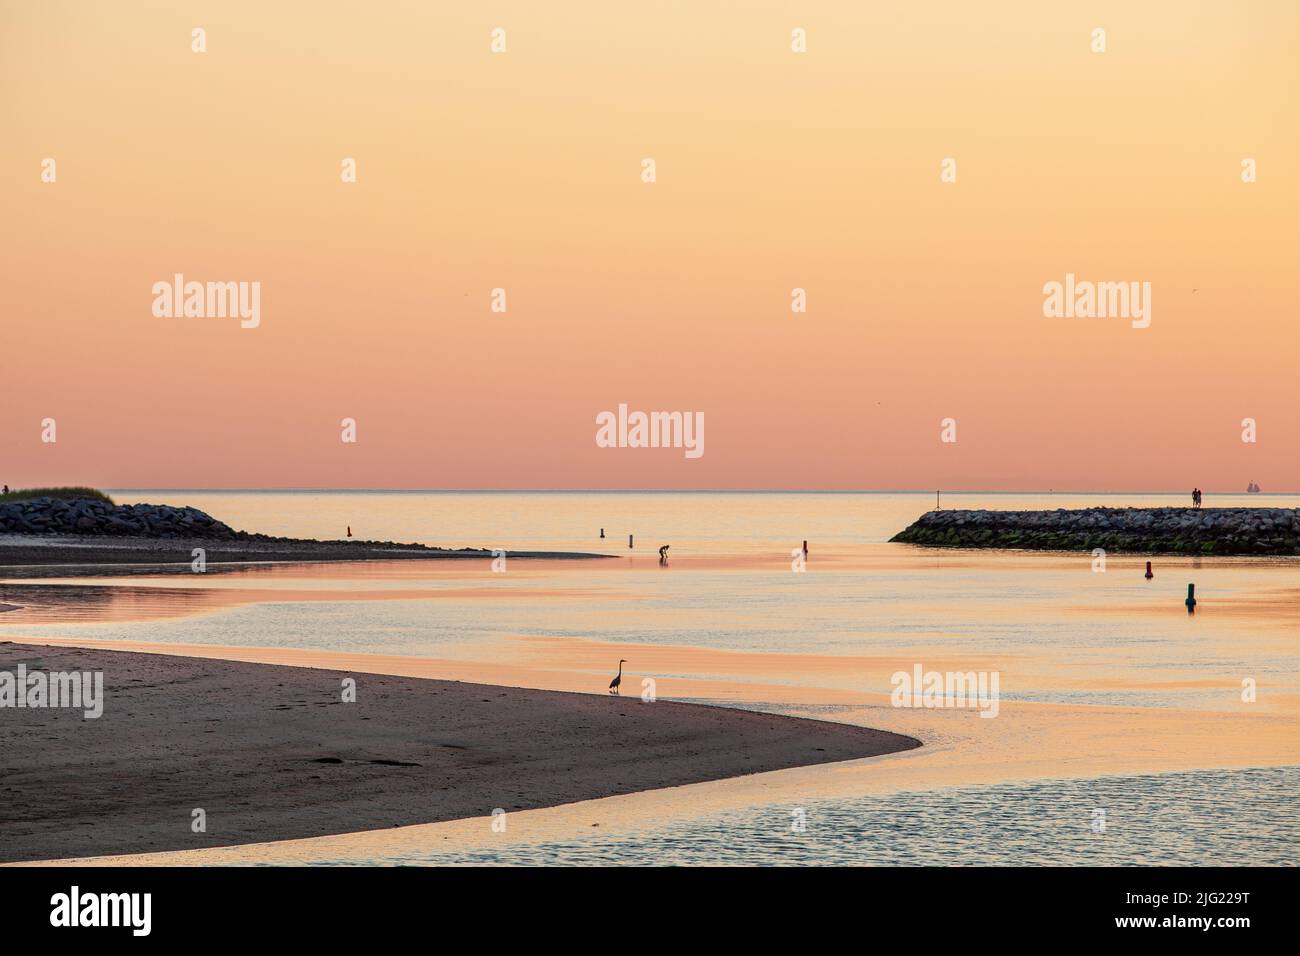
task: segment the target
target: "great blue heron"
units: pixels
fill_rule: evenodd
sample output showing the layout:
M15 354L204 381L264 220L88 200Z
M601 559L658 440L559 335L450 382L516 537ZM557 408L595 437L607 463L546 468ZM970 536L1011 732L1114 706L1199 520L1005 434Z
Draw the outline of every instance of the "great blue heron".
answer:
M622 664L627 662L623 659L620 659L618 673L614 679L609 683L609 692L612 694L618 694L621 683L621 672Z

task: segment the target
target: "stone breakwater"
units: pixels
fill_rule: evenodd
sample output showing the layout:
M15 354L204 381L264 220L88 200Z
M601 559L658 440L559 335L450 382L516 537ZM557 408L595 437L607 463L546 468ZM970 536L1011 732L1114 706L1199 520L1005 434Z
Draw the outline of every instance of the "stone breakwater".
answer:
M233 570L242 562L299 562L413 559L494 559L505 552L467 547L454 550L422 544L353 538L326 540L288 538L236 530L195 508L146 504L116 506L100 500L45 498L0 502L0 565L8 578L57 576L65 565L78 565L86 574L102 574L161 573L190 573L195 548L203 548L208 571ZM510 558L567 560L609 558L613 555L579 552L511 551Z
M231 539L241 535L225 524L194 508L147 504L129 505L114 505L94 499L63 499L44 497L0 504L0 532L31 534L65 534L118 536Z
M226 524L195 508L148 504L114 505L96 499L65 499L43 497L33 499L0 503L0 532L33 535L72 535L92 537L145 539L176 539L253 544L305 543L292 539L234 530ZM373 545L422 551L439 550L416 544L358 541L357 545Z
M1194 510L1185 508L1095 508L1078 510L1024 511L953 510L928 512L890 541L937 547L1018 549L1076 551L1100 548L1110 552L1236 555L1300 555L1300 509L1266 508L1223 508Z

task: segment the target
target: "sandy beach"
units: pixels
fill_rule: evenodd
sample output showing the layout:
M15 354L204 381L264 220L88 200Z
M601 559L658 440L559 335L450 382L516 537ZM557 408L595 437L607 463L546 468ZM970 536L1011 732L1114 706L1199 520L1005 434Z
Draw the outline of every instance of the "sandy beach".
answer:
M0 642L0 671L103 671L105 704L102 718L86 720L80 710L0 709L2 862L201 848L325 835L476 817L489 828L493 810L518 811L787 768L876 756L920 746L908 736L834 723L666 701L642 702L637 685L618 697L160 655ZM342 702L343 680L356 679L356 703ZM206 832L191 832L196 808L206 813Z

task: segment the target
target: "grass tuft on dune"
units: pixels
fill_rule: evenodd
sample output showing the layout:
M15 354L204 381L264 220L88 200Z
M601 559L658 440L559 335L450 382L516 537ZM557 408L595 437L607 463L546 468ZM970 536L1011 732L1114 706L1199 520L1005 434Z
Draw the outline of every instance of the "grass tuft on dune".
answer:
M0 494L0 503L19 501L46 497L67 500L89 499L114 504L110 496L96 489L85 487L53 487L49 488L41 488L13 490L5 494Z

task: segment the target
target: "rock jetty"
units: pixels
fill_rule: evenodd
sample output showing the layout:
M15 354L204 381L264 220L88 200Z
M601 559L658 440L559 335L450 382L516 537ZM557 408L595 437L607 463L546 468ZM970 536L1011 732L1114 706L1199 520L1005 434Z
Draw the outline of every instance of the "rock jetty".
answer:
M1109 552L1234 555L1300 555L1300 509L1268 508L1093 508L1076 510L1032 511L949 510L928 512L890 541L937 547L1076 551L1100 548Z
M0 532L31 534L71 534L93 536L129 536L159 538L198 538L225 540L246 536L196 508L149 504L115 505L100 500L41 497L32 499L0 503Z
M86 573L118 574L117 565L146 565L160 573L188 573L194 546L204 548L210 571L248 561L271 562L389 560L402 558L491 559L500 553L489 549L466 547L454 550L415 543L354 539L317 540L282 537L236 530L196 508L146 504L116 506L102 499L46 497L0 502L0 564L7 577L40 577L55 574L61 566L76 565L92 570ZM561 559L608 558L607 554L537 551L510 551L510 558ZM129 567L120 573L137 573Z
M128 539L135 542L169 540L224 542L233 547L260 547L280 545L315 545L323 543L236 530L196 508L151 504L117 505L95 499L40 498L0 503L0 533L91 538ZM358 540L347 544L353 554L360 554L360 545L424 552L445 550L418 544Z

